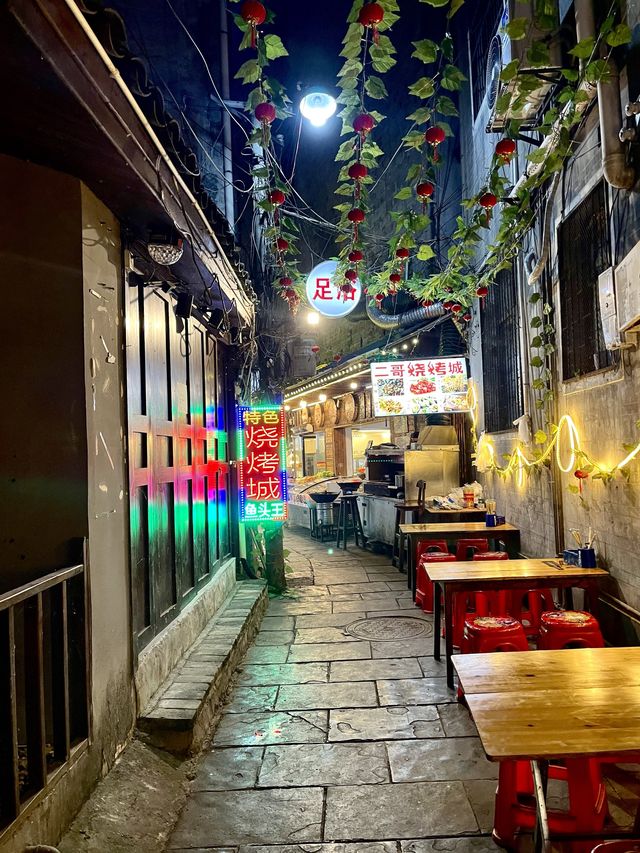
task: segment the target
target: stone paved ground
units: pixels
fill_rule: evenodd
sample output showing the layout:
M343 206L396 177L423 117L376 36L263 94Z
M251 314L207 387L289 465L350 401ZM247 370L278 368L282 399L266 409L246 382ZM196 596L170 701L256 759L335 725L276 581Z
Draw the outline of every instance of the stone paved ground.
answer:
M431 658L432 621L413 606L403 577L390 564L389 559L351 547L346 553L312 541L305 533L288 532L286 542L295 571L293 589L288 597L272 600L253 648L247 654L214 737L211 751L204 757L191 794L167 849L173 851L236 853L480 853L497 850L491 839L497 766L486 760L469 714L446 687L444 666ZM633 811L639 790L638 779L618 771L609 781L609 804L616 817ZM372 630L365 639L359 627Z
M311 541L305 533L286 533L297 584L286 598L272 600L253 648L248 653L213 739L212 750L205 756L186 807L167 848L197 852L250 846L257 853L292 853L301 849L330 853L420 853L440 850L479 853L496 849L490 838L497 767L486 760L469 715L446 687L443 667L430 657L432 625L412 604L404 578L390 564L389 559L351 547L346 553ZM372 639L363 639L349 632L367 618Z

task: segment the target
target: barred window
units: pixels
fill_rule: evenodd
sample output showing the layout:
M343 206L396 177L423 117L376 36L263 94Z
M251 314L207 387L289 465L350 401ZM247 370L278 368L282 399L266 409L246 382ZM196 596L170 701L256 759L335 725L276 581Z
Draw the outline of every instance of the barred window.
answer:
M561 316L562 368L564 380L590 373L614 363L614 356L605 348L599 306L598 275L611 265L610 226L604 184L602 181L564 220L559 227L558 237L559 288Z
M519 319L517 281L514 267L499 273L485 300L481 312L481 326L485 428L489 432L511 429L514 421L523 414L522 379L519 338Z

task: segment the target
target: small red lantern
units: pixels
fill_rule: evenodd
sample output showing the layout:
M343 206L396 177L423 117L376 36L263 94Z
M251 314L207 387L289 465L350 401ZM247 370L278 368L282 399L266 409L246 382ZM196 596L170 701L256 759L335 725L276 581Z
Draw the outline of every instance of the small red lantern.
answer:
M466 322L468 322L472 319L472 315L468 312L467 312L463 315L462 319Z
M399 259L405 260L409 257L410 253L409 249L405 247L399 247L396 251L396 257Z
M462 310L462 306L458 304L453 304L451 307L452 312L456 313L456 314L460 312Z
M283 277L279 279L279 283L283 288L287 288L291 287L292 283L293 283L291 278L289 277Z
M257 120L263 125L269 125L276 119L276 109L274 105L268 102L262 102L255 107L254 114Z
M375 125L375 121L373 117L366 113L359 114L354 120L353 125L354 131L360 135L363 141L366 135L372 131Z
M481 298L486 297L489 291L487 286L481 286L476 289L476 296L480 297Z
M582 494L582 482L589 477L589 472L583 469L578 469L574 472L574 476L579 480L579 490Z
M274 189L269 195L269 200L273 205L278 206L284 204L286 198L284 193L279 189Z
M422 306L426 308L430 307L434 304L433 301L434 300L425 300L422 302Z
M334 360L336 363L340 361L342 357L342 355L341 354L338 354L334 355Z
M286 290L285 289L284 296L289 300L294 300L296 296L296 291L290 288Z
M365 220L366 216L365 211L360 208L353 208L348 212L347 217L351 222L356 224L361 223Z
M354 290L354 289L350 282L346 281L340 288L341 292L345 294L346 295L351 294Z
M373 2L366 4L362 7L358 16L358 23L364 27L372 29L373 35L373 40L376 45L379 41L378 25L384 20L384 9L380 4Z
M357 273L356 271L352 269L348 269L345 273L345 277L348 281L352 282L356 280L357 278Z
M276 241L276 247L279 252L285 252L289 247L289 243L284 237L279 237Z
M240 15L245 22L251 27L251 44L252 48L256 48L256 28L264 23L267 14L266 9L262 3L257 0L245 0L240 9Z
M441 128L437 126L431 126L425 133L425 141L433 148L433 159L436 163L439 159L439 155L437 150L438 146L444 142L446 137L445 131Z
M377 293L374 298L379 303L380 303L384 300L385 296L383 293Z
M356 162L349 167L348 172L348 176L352 179L358 181L363 180L368 174L368 168L363 164L359 162Z
M492 192L487 192L480 196L479 201L480 206L486 211L487 223L490 221L491 217L492 210L498 202L497 197Z
M316 354L320 351L320 347L317 345L313 345L311 348L312 353Z
M425 204L426 204L429 198L433 195L434 190L434 186L431 182L425 181L427 182L422 182L417 185L416 190L417 197Z
M350 252L348 256L348 260L352 263L357 263L363 260L364 256L363 252L359 249L355 249Z
M401 275L398 273L392 273L389 275L389 279L392 283L396 284L399 283L402 279Z
M444 302L443 303L443 308L448 311L452 309L453 305L453 301L446 301Z
M516 143L513 139L505 138L498 142L495 149L495 153L498 158L502 160L504 164L508 164L515 153L517 149Z

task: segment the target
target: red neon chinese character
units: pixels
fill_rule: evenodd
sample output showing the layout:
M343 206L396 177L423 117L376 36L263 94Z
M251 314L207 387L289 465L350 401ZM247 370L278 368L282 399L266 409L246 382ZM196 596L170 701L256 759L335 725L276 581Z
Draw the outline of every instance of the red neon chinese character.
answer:
M247 474L255 473L272 474L278 471L280 464L280 456L276 453L263 452L258 454L251 454L246 461L246 467Z
M246 443L247 450L253 447L257 449L269 449L274 450L278 449L280 439L278 427L251 426L245 429Z
M316 280L316 288L313 299L328 300L332 300L331 287L329 278L322 278L318 277Z
M247 497L252 500L277 500L281 499L281 485L279 477L271 477L263 481L257 481L252 478L249 479L247 485Z

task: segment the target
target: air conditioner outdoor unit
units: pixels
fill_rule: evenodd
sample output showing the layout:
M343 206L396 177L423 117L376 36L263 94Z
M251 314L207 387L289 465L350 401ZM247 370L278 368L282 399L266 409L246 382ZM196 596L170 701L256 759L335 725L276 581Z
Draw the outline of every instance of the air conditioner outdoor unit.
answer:
M615 269L615 280L618 326L621 333L632 334L640 333L640 242L638 242Z
M486 95L491 112L486 132L496 133L503 132L510 119L520 121L522 130L532 130L537 126L552 91L561 79L560 46L556 39L549 44L549 64L544 67L533 66L530 52L533 42L546 35L534 26L530 27L525 38L513 40L503 31L508 22L517 18L534 19L534 0L505 0L505 7L500 26L493 39L488 52L486 74ZM500 74L503 68L516 59L520 61L518 72L510 81L500 81ZM524 75L535 77L535 86L526 85L526 96L523 101Z

